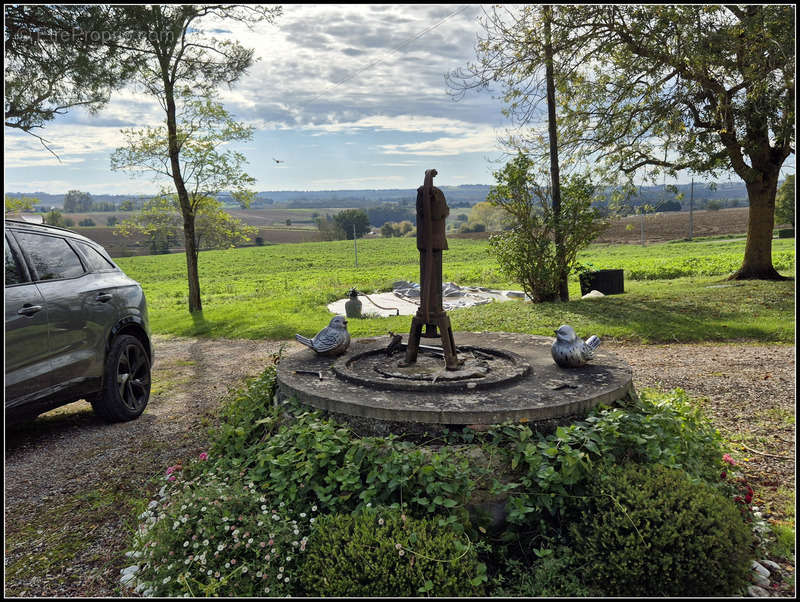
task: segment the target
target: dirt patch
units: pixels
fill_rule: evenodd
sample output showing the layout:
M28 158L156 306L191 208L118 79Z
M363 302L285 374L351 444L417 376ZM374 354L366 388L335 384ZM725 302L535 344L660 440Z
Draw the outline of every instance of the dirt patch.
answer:
M139 509L156 491L150 480L176 462L190 460L206 449L209 429L215 424L214 412L230 389L238 387L246 377L260 373L281 346L280 342L260 341L182 339L156 336L153 341L157 354L153 377L153 395L145 414L130 423L107 425L93 416L89 405L83 402L52 411L28 425L6 432L5 485L5 594L12 596L53 596L96 597L119 596L119 570L128 564L125 554ZM607 344L607 348L632 364L636 388L650 386L666 389L681 387L702 404L722 433L748 447L735 450L756 493L756 501L766 508L770 520L783 520L794 507L794 346L779 345L680 345L650 346ZM286 344L289 352L300 347L293 342Z

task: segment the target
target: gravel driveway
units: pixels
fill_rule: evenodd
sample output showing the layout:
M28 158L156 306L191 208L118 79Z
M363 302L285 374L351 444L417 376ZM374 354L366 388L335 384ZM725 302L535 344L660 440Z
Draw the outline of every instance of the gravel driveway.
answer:
M5 594L12 596L119 596L119 570L127 564L124 556L140 502L154 493L150 477L162 474L167 466L191 459L205 449L207 427L213 425L213 413L228 390L262 371L283 344L290 353L300 345L268 341L184 339L155 336L156 361L153 373L153 393L148 408L138 421L109 425L95 418L87 402L52 411L26 426L5 432ZM766 498L780 486L794 483L794 347L782 345L684 345L657 346L607 344L607 348L632 364L635 386L681 387L703 401L706 410L724 433L755 432L758 437L746 443L764 455L753 454L745 469L751 481L762 489L756 491Z

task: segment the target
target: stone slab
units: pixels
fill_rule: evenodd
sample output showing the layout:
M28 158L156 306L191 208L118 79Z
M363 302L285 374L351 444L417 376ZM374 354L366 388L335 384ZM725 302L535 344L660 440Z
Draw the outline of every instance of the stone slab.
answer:
M321 357L308 348L284 357L278 365L279 398L295 397L303 403L334 414L375 421L385 421L398 424L437 425L490 425L505 422L545 422L564 417L584 414L598 403L611 403L634 394L631 366L613 354L598 348L593 360L582 368L562 369L555 364L549 351L554 338L514 333L488 332L458 332L454 334L456 345L503 350L519 355L531 366L525 377L487 389L449 391L406 391L384 390L346 381L337 377L331 367L337 362L345 362L357 355L385 348L389 342L388 336L353 339L347 352L338 358ZM431 344L438 344L438 339L430 339Z

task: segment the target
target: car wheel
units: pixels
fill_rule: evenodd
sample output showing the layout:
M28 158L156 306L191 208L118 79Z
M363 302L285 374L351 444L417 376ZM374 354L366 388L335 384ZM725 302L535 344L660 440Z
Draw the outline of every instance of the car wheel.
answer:
M110 421L127 421L136 418L144 411L149 399L151 384L151 370L149 358L142 344L135 336L123 335L114 339L106 359L102 393L92 403L93 409L97 414Z

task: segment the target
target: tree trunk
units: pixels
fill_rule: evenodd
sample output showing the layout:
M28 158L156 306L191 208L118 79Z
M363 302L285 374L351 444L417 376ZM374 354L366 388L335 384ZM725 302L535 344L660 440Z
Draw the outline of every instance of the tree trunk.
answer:
M195 234L195 216L180 168L179 153L177 138L176 108L173 88L165 77L165 92L168 138L168 150L170 158L172 174L183 218L184 240L187 268L189 309L190 313L202 312L202 307L199 280L198 263L198 252Z
M554 231L559 297L561 301L568 301L569 297L563 235L560 216L561 212L560 173L559 169L554 79L553 68L553 56L551 34L552 6L544 6L545 61L546 71L545 75L548 112L548 125L552 191L552 198L554 222Z
M191 313L202 312L202 306L199 282L198 259L198 252L195 235L195 225L194 214L184 215L184 240L187 268L187 275L189 290L189 310Z
M773 173L765 174L764 178L746 183L750 208L749 209L747 239L742 266L728 278L732 280L754 279L771 280L783 280L787 279L775 270L772 263L772 241L774 224L775 202L779 170L775 169Z

